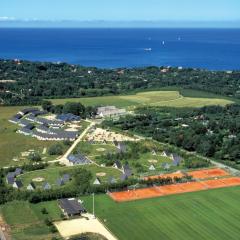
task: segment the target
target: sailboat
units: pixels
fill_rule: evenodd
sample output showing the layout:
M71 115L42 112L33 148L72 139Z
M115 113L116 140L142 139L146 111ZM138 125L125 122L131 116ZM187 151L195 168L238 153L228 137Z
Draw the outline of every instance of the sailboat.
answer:
M146 48L143 50L148 51L152 51L152 48Z

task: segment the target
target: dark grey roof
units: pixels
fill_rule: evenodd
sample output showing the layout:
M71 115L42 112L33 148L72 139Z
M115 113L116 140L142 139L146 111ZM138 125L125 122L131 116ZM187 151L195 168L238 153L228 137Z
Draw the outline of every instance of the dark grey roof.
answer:
M118 169L121 169L122 167L122 165L120 161L118 159L117 161L116 159L115 164Z
M68 160L75 165L78 165L89 164L90 162L83 154L79 153L75 155L72 154L68 156Z
M124 174L128 177L132 175L132 171L129 166L128 164L125 164L123 167Z
M24 126L29 126L27 125L31 124L31 122L25 119L20 119L20 121L18 123L19 125Z
M126 152L127 148L125 144L123 142L119 142L117 146L119 152Z
M20 111L20 112L24 114L24 115L30 113L37 111L39 111L39 109L37 108L27 108Z
M18 188L19 188L23 187L23 182L22 184L21 180L16 180L15 183L17 187Z
M17 114L13 116L13 118L20 119L22 118L22 115L21 114Z
M22 173L22 169L20 168L16 168L15 171L15 176L17 176L21 174Z
M116 183L116 179L115 178L111 176L110 178L109 176L108 183L112 184Z
M120 178L122 181L123 181L128 179L128 176L124 173L123 173Z
M83 212L85 212L85 210L81 203L80 203L75 199L70 199L72 200L66 199L62 199L58 200L58 202L60 206L64 211L65 212L69 215L74 215L79 214Z
M9 121L15 123L19 123L20 119L13 117L9 119Z
M56 184L59 186L63 186L64 184L64 182L62 178L58 178L60 179L57 179Z
M166 150L167 151L164 151L162 152L166 154L166 156L170 156L172 154L170 152Z
M35 122L36 120L35 116L32 114L30 114L27 116L26 116L25 120L26 119L32 122Z
M70 175L68 174L64 174L62 178L64 182L65 183L69 181L70 179Z
M15 181L15 172L8 172L7 176L6 177L7 183L9 184L13 184Z
M40 115L44 115L48 113L47 111L41 111L40 110L32 112L33 116L35 117Z
M50 190L51 189L51 185L47 182L43 184L43 189L46 190Z
M31 186L34 190L36 188L35 184L32 182L30 182L28 186Z
M172 153L173 164L174 166L178 166L180 163L182 159L179 155L173 154Z
M76 121L80 121L81 120L80 116L77 116L73 114L69 113L65 114L61 114L56 117L56 119L66 122Z
M20 129L19 132L26 135L32 135L33 133L33 131L26 127L24 127Z

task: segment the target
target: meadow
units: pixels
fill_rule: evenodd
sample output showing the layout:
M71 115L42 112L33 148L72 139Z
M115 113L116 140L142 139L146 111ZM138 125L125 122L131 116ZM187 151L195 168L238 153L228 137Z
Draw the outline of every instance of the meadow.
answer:
M99 195L95 197L95 210L96 214L117 237L121 240L143 240L147 239L156 240L193 240L207 240L212 239L216 240L235 239L239 239L240 229L239 223L240 219L240 209L238 200L240 197L240 187L232 187L199 192L189 193L137 201L121 203L117 203L113 201L106 195ZM92 197L82 197L85 205L90 212L92 212Z
M94 164L90 164L90 165L81 166L65 167L51 166L45 169L28 172L27 172L23 174L18 177L23 182L24 188L26 188L28 184L32 181L32 179L39 177L44 178L44 182L47 182L51 184L52 188L54 188L58 187L56 181L66 173L70 173L71 176L71 170L79 168L83 168L89 170L92 174L93 177L92 180L93 183L96 178L96 174L99 173L103 173L103 172L107 175L103 176L100 176L99 179L103 181L107 181L110 176L114 177L119 180L121 173L120 171L113 168L106 168L100 167ZM42 186L43 182L39 183L36 183L36 186L42 188ZM71 182L67 184L71 184Z
M129 107L130 109L135 106L141 106L148 105L152 106L169 107L200 107L210 105L224 105L228 104L233 103L233 100L216 95L208 93L198 91L190 90L173 90L163 89L160 91L156 91L140 92L135 94L129 95L110 96L96 97L80 98L58 99L50 99L55 104L61 104L72 101L76 102L80 102L86 106L103 105L114 105L118 107Z
M13 240L51 240L59 234L57 233L51 233L50 229L44 222L45 219L49 217L54 220L61 220L61 211L57 205L56 201L47 202L36 204L31 204L27 202L21 201L13 201L0 206L0 213L3 217L5 221L11 228L11 234ZM41 209L46 208L48 214L42 214Z

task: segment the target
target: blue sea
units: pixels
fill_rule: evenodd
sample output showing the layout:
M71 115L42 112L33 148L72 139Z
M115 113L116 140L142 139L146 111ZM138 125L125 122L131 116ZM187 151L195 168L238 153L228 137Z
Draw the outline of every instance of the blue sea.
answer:
M104 68L126 67L159 66L178 66L202 68L216 70L225 70L240 69L240 29L3 29L0 29L0 58L9 59L17 58L27 60L38 61L65 62L87 66L94 66Z

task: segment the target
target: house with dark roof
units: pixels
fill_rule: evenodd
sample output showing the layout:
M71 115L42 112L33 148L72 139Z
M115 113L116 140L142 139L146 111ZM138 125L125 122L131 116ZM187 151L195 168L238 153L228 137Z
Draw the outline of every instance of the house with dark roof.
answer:
M59 186L63 186L65 184L62 178L58 178L60 179L57 179L56 184Z
M171 165L168 163L162 163L162 167L165 171L166 170L170 169Z
M37 108L27 108L25 109L21 109L23 110L19 111L19 114L24 115L38 111L40 110Z
M18 124L18 123L22 117L22 115L21 114L18 114L14 115L11 119L10 117L9 122L16 124Z
M69 122L80 121L81 119L81 117L79 116L73 115L75 114L68 113L66 114L61 114L56 117L57 120L60 120L64 122Z
M27 190L30 191L34 191L36 188L35 184L33 182L29 183L29 185L27 186Z
M6 182L11 185L13 185L13 184L15 181L15 172L8 172L8 173L6 177Z
M70 164L73 165L85 165L90 163L90 162L83 154L79 153L75 155L72 154L67 157L67 160L68 158Z
M23 182L22 184L21 180L17 180L13 183L13 187L17 189L19 189L23 187Z
M131 170L129 165L127 164L126 163L123 167L123 171L126 176L129 177L132 175L132 170Z
M86 212L85 208L83 206L78 200L74 198L73 199L69 199L63 198L65 199L60 199L58 200L58 204L65 216L70 217L76 216L80 216L81 214Z
M93 181L93 185L101 185L101 182L99 178L96 178L94 182Z
M151 165L149 168L150 171L155 171L156 170L154 166L155 165Z
M36 127L32 124L28 124L28 125L18 130L17 132L22 134L26 136L33 135L33 131L32 130Z
M121 181L124 181L128 179L128 177L124 172L120 177Z
M68 174L64 174L62 177L62 178L64 182L65 183L69 181L70 181L70 175Z
M117 146L117 147L119 153L123 153L127 151L127 147L126 146L123 142L119 142Z
M111 176L110 176L108 180L108 183L111 184L115 184L117 182L115 178Z
M25 119L20 119L18 123L19 126L24 127L25 127L31 124L31 122Z
M171 153L168 151L164 150L161 155L162 156L167 157L171 157Z
M20 176L18 175L22 174L22 169L20 168L16 168L15 171L15 176Z
M172 154L171 159L172 157L173 162L173 166L179 166L179 164L180 164L182 159L179 155L175 154Z
M46 190L50 190L51 189L51 185L47 182L46 181L43 185L43 189Z
M122 169L122 165L120 161L118 160L116 160L113 166L114 168L118 169Z

